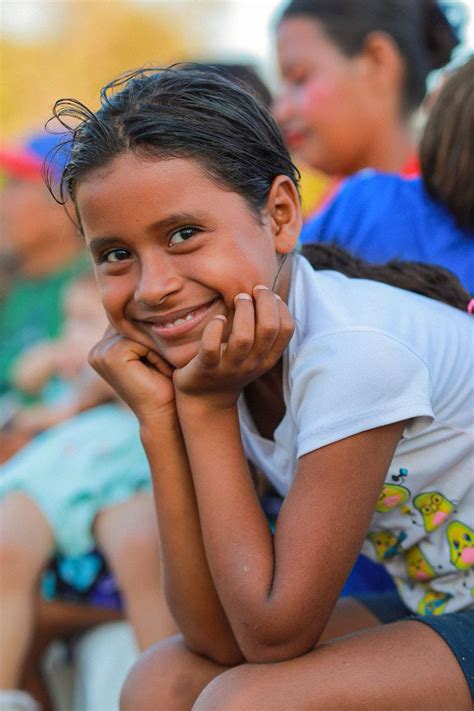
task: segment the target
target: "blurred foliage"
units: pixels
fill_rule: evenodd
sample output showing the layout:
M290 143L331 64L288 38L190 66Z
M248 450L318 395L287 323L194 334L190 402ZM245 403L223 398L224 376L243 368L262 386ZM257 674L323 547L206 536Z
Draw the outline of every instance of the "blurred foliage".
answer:
M58 98L73 97L81 100L93 109L97 107L99 88L123 71L147 64L166 66L176 61L197 59L203 50L205 39L186 13L186 3L133 4L120 0L51 0L43 4L54 20L52 29L44 38L27 41L4 36L0 40L1 80L1 131L3 139L11 139L42 126L51 114L51 108ZM21 11L21 1L15 6Z

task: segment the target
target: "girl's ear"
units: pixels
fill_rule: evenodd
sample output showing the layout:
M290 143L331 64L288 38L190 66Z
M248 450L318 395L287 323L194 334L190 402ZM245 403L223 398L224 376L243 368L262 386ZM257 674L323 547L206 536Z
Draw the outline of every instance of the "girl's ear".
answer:
M399 93L402 85L404 69L404 61L394 40L389 34L379 31L375 31L368 34L365 39L362 50L359 56L359 60L365 74L365 79L369 81L373 91L379 96L385 97L388 91Z
M276 253L287 254L293 250L297 242L302 226L302 219L299 198L297 190L292 180L288 176L280 175L274 179L267 201L267 214L270 222L274 240Z

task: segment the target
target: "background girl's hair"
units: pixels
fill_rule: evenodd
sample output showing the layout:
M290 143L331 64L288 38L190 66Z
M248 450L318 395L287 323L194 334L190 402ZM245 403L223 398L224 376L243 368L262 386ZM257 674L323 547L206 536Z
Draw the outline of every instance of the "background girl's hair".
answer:
M443 268L417 262L392 260L382 265L369 263L352 255L348 252L335 244L305 244L302 248L302 253L308 260L316 271L326 269L340 272L349 277L367 279L384 283L432 298L465 311L471 297L454 274Z
M439 199L452 213L459 227L474 231L474 56L448 79L433 106L423 134L420 150L420 157L423 179L427 190L435 199Z
M362 51L364 42L368 34L378 31L387 33L395 42L404 61L405 69L404 101L406 110L411 111L418 107L425 95L427 74L433 69L441 68L449 61L453 48L459 43L453 29L435 0L291 0L281 15L280 22L292 16L306 16L320 22L328 35L345 55L354 56Z
M149 68L126 73L102 88L100 109L94 113L80 102L72 99L59 100L54 107L54 118L60 121L70 135L72 146L71 158L64 172L60 200L65 201L65 190L74 200L76 184L92 171L105 166L117 156L129 151L146 160L174 158L195 159L212 179L224 188L239 193L259 217L274 179L279 174L285 174L298 186L299 174L291 159L275 121L260 101L239 82L209 67L204 68L197 64L181 64L165 69Z

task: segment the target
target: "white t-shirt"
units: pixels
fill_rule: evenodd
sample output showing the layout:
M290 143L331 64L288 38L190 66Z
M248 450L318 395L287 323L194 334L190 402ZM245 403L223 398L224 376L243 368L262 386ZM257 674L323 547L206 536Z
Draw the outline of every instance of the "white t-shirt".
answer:
M295 254L288 304L297 328L284 357L283 387L286 413L274 433L274 441L260 437L242 396L239 401L241 429L246 456L264 473L283 496L287 494L296 471L299 456L362 431L403 420L409 420L391 463L362 551L371 558L383 563L394 578L402 598L409 609L422 614L438 614L474 606L474 317L436 301L380 283L350 278L333 271L314 271L307 260Z

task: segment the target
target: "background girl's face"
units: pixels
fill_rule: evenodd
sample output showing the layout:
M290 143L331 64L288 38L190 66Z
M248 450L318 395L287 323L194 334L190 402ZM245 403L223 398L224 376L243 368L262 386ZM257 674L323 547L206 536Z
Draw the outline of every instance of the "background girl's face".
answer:
M79 278L70 284L64 296L63 307L65 314L65 332L68 337L77 341L86 340L90 342L89 349L103 334L107 326L107 321L99 296L97 285L93 279L83 279Z
M369 134L370 116L362 70L358 57L347 58L325 33L323 27L314 19L302 17L292 17L283 21L279 27L277 41L278 56L283 83L282 92L274 107L274 113L282 128L289 146L293 153L311 167L322 170L330 174L348 174L358 169L357 162Z
M219 188L195 161L186 159L144 160L131 152L119 156L104 168L91 173L77 186L76 201L87 244L92 254L103 303L111 323L122 335L158 351L168 362L177 367L184 365L196 354L205 325L217 314L232 316L234 296L243 291L249 293L256 284L272 285L277 267L271 220L262 225L239 194Z

